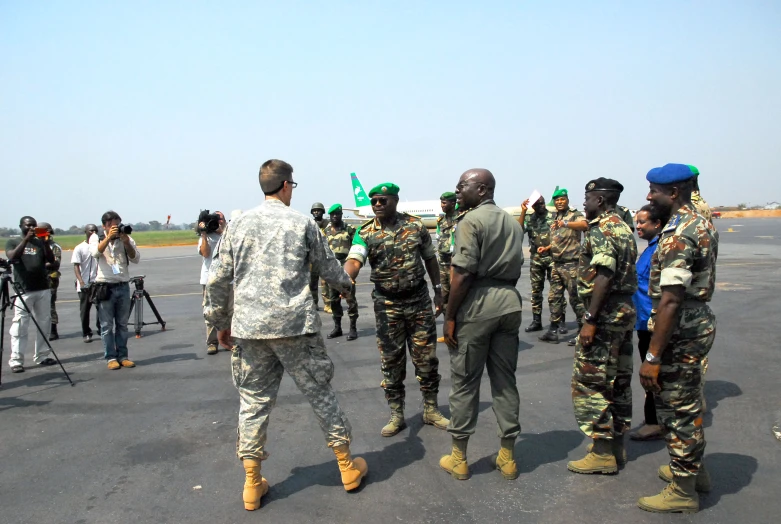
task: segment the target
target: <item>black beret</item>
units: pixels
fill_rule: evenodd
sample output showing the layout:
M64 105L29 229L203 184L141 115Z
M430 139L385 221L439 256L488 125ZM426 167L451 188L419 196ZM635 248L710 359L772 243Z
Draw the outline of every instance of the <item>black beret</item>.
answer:
M585 190L586 193L596 191L609 191L621 193L625 187L616 180L600 177L587 183Z

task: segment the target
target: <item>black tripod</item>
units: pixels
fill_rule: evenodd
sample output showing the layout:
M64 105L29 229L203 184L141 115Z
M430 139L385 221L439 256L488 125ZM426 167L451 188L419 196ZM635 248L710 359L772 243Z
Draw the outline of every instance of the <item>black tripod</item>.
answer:
M141 330L144 325L161 324L161 331L165 331L165 323L154 304L149 294L144 288L144 275L131 277L130 282L134 284L135 288L131 298L130 313L132 313L134 308L136 312L135 317L135 322L129 324L135 325L135 334L136 338L141 338ZM158 322L145 323L143 320L143 310L144 300L145 298Z
M12 305L12 299L18 300L23 308L28 312L37 330L43 339L65 375L71 386L75 386L49 342L48 338L29 309L22 296L24 292L19 283L12 281L10 271L0 274L1 284L0 282L0 372L2 367L5 327L5 318L6 310ZM9 292L9 281L14 289L16 294L11 296ZM13 304L16 307L21 307L17 304Z

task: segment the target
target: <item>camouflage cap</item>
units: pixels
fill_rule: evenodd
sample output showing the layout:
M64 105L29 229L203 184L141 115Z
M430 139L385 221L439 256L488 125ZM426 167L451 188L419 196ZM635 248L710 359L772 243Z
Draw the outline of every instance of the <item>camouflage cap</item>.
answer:
M328 210L328 214L334 214L332 213L342 212L342 205L337 203L337 204L332 205Z
M441 194L440 199L441 200L456 200L456 194L453 192L445 192Z
M378 194L386 196L389 195L398 195L400 188L395 184L389 182L380 184L372 188L369 192L369 196L370 198L375 195Z
M320 202L316 202L312 204L311 210L321 210L325 212L325 208L323 204Z

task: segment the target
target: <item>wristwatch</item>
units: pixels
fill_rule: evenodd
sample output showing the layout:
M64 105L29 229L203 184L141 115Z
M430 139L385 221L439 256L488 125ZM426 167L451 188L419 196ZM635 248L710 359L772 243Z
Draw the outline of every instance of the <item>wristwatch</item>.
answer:
M596 318L589 312L587 310L583 317L584 322L591 324L595 324L597 323Z
M436 290L440 290L442 289L442 285L440 284L438 284L433 286L433 288Z
M662 361L660 357L655 357L650 351L646 353L646 355L645 360L650 363L653 364L658 364Z

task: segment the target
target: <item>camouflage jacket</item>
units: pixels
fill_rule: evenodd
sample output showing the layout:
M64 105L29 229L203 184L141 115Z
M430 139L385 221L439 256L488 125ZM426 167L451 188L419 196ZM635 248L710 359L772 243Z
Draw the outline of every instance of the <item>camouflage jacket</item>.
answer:
M589 222L589 230L586 232L578 264L578 294L587 306L593 293L598 267L605 267L612 272L609 294L602 306L596 321L601 325L620 327L633 326L635 322L635 309L631 296L637 289L637 275L636 271L637 249L634 235L621 216L611 209L603 213Z
M233 337L240 339L275 339L319 332L321 324L309 287L310 265L331 285L340 290L350 289L351 280L327 245L313 218L305 216L273 198L233 220L222 238L218 257L212 262L206 287L204 318L220 330L231 328ZM233 282L234 301L232 318L229 307L230 282Z
M58 265L61 264L62 258L62 247L51 239L47 242L54 256L54 258ZM50 271L48 274L49 280L60 278L62 273L58 270L54 271Z
M706 201L702 198L699 191L692 191L691 196L691 201L693 205L695 211L701 215L705 218L710 222L712 221L712 213L710 208Z
M627 208L623 206L616 206L615 212L629 227L632 232L635 232L635 227L634 220L632 216L631 211Z
M320 230L323 231L325 228L330 223L328 219L326 218L321 219L320 221L314 220L314 217L313 220Z
M346 258L352 245L352 241L356 232L355 228L349 225L343 223L339 229L330 223L324 228L323 232L326 237L328 245L333 253L341 260Z
M356 233L348 259L354 259L363 264L368 260L371 266L370 279L375 285L376 290L391 297L396 294L413 292L424 287L426 271L424 261L436 257L436 252L430 234L419 218L405 213L397 213L397 222L384 228L377 219L372 219L361 226Z
M456 225L456 220L457 214L454 210L450 215L444 214L437 218L437 224L438 246L438 252L442 255L452 255L452 247L454 243L453 239L454 229Z
M530 250L530 254L532 258L539 257L551 257L550 250L541 255L537 253L537 248L550 246L552 237L551 226L554 220L553 214L546 209L544 215L540 216L533 212L526 215L523 225L523 231L528 235Z
M565 227L561 227L552 232L551 244L552 242L551 254L555 262L568 262L577 261L580 252L581 232L570 229ZM556 212L552 218L554 220L566 220L570 222L580 220L584 220L584 215L579 211L573 208L571 208L564 213Z
M657 249L652 258L649 285L649 295L653 299L661 299L662 287L678 285L684 286L685 290L684 300L695 300L701 302L711 301L715 286L715 265L718 248L718 242L713 228L703 216L697 213L688 205L683 205L670 219L662 230Z

